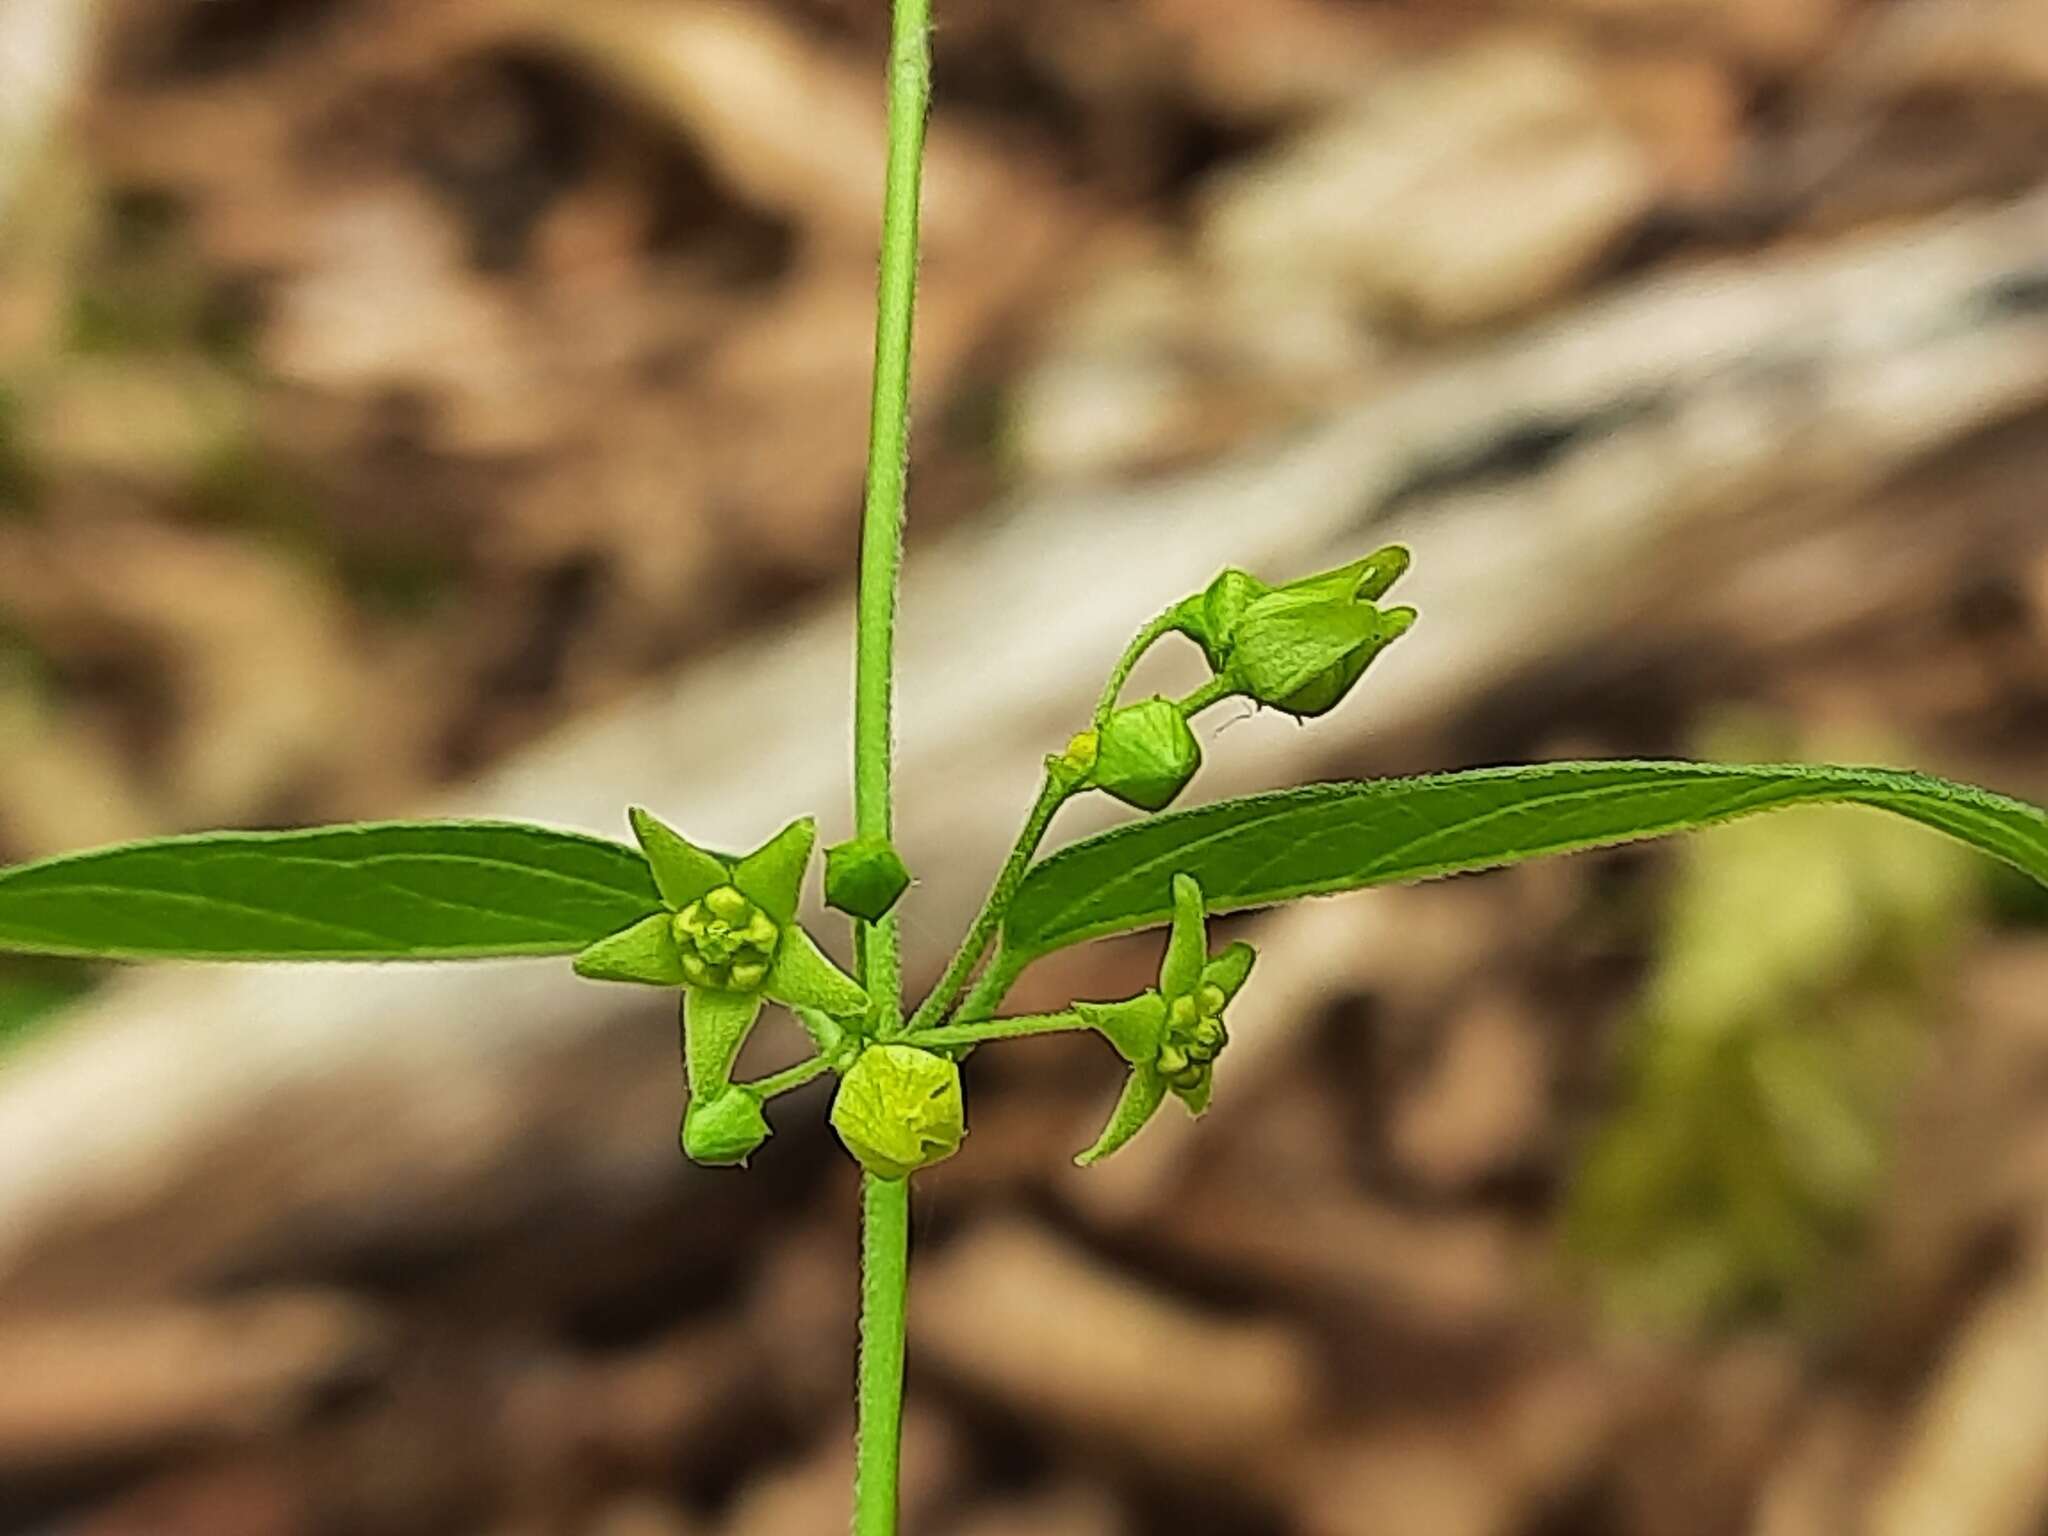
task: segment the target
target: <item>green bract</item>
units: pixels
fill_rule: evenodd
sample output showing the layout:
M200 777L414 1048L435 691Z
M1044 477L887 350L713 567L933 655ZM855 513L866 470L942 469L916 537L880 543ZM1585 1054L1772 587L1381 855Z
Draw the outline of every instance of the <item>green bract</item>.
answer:
M1214 672L1235 692L1303 719L1325 713L1341 702L1379 653L1412 625L1416 612L1410 608L1379 609L1376 602L1406 570L1410 556L1401 546L1388 546L1358 561L1274 589L1237 568L1224 571L1205 591L1173 611L1173 626L1200 644Z
M663 909L593 943L575 958L577 973L593 979L684 987L684 1056L693 1099L714 1100L726 1090L734 1061L765 999L843 1019L865 1013L870 1003L865 991L833 963L795 921L800 890L815 840L815 823L807 817L793 822L755 851L734 860L694 845L645 810L634 808L629 819L653 875Z
M892 909L912 882L909 871L892 843L881 838L858 838L835 845L827 850L825 884L827 904L867 922L877 922Z
M1200 747L1181 709L1170 700L1157 697L1114 710L1095 734L1093 763L1089 781L1116 799L1141 810L1159 811L1171 803L1199 770L1202 758Z
M1196 880L1177 874L1171 884L1173 919L1158 988L1119 1003L1076 1003L1075 1012L1091 1027L1103 1034L1132 1067L1110 1119L1097 1142L1075 1160L1085 1167L1124 1147L1154 1115L1170 1091L1198 1116L1208 1107L1213 1084L1213 1063L1229 1039L1222 1015L1249 975L1255 957L1250 945L1235 942L1213 957L1208 955L1202 892Z
M831 1113L831 1122L848 1150L865 1169L879 1178L898 1179L955 1154L964 1136L964 1101L957 1063L945 1056L904 1043L870 1045L858 1058L842 1080Z

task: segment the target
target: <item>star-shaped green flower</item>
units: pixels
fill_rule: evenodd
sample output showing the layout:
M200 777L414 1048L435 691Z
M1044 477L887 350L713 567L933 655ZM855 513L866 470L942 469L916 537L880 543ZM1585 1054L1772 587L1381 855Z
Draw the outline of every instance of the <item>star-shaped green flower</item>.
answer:
M766 1000L819 1010L837 1019L862 1015L870 1005L866 992L832 962L795 920L801 887L815 842L816 825L809 817L793 822L754 851L734 860L696 846L646 811L635 807L629 817L663 903L663 909L589 946L575 958L575 971L588 978L683 988L684 1057L694 1111L725 1093L738 1052Z
M1213 1063L1229 1039L1222 1012L1247 980L1256 955L1249 945L1235 942L1213 957L1208 956L1203 898L1198 882L1185 874L1173 879L1174 914L1158 988L1119 1003L1076 1003L1075 1009L1085 1022L1103 1034L1133 1067L1111 1117L1098 1142L1075 1160L1086 1167L1128 1144L1157 1111L1170 1091L1196 1116L1208 1108L1213 1082Z

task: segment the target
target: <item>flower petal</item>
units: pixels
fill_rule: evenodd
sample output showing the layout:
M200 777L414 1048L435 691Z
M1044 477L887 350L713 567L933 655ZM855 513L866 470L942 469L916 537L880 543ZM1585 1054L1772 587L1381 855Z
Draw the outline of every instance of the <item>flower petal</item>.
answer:
M766 996L787 1006L813 1008L835 1018L849 1018L864 1014L870 1005L869 995L820 950L804 929L793 925L787 929L762 989Z
M734 1061L763 1004L759 993L739 993L704 987L690 987L683 996L683 1054L691 1096L708 1101L722 1095L729 1085Z
M1249 944L1239 941L1233 943L1220 952L1203 967L1201 978L1203 984L1216 986L1224 992L1226 1002L1233 998L1246 982L1256 958L1256 953Z
M1113 1003L1079 1002L1073 1005L1075 1013L1091 1028L1102 1034L1126 1061L1135 1064L1153 1062L1165 1038L1167 1007L1159 992L1149 991L1137 997Z
M807 816L791 823L753 852L746 855L733 866L732 882L779 924L787 925L794 920L804 877L816 838L816 822Z
M1207 955L1203 897L1199 884L1191 876L1176 874L1172 879L1173 915L1169 939L1160 975L1160 990L1169 1001L1193 992L1202 980L1202 969Z
M669 986L682 986L684 978L671 927L671 914L664 910L589 945L574 958L574 971L587 979Z
M1127 1144L1152 1117L1163 1102L1166 1090L1164 1080L1149 1065L1140 1065L1130 1073L1107 1125L1095 1144L1074 1159L1079 1166L1089 1166L1107 1157Z
M1281 590L1289 594L1336 600L1375 600L1389 590L1407 570L1411 562L1410 552L1401 545L1388 545L1359 560L1285 584Z
M680 910L731 878L722 860L691 843L644 808L634 807L629 812L629 820L636 838L646 856L662 899L672 908Z

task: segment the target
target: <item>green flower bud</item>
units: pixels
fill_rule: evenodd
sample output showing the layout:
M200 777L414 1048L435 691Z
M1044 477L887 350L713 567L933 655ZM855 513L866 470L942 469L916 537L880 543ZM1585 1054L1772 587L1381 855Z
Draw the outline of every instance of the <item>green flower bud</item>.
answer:
M1203 648L1213 670L1255 701L1305 719L1328 712L1348 694L1380 651L1411 626L1416 615L1413 609L1380 610L1375 603L1409 567L1409 553L1399 546L1388 546L1361 560L1272 589L1242 571L1226 570L1202 594L1180 606L1175 625Z
M1205 591L1179 606L1176 626L1201 646L1213 670L1220 672L1227 668L1230 649L1238 624L1252 602L1271 593L1273 589L1241 569L1228 568L1217 576Z
M869 922L877 922L892 909L911 883L910 873L893 845L884 838L858 838L827 849L825 886L827 905Z
M686 1156L702 1165L723 1166L742 1164L771 1134L758 1100L752 1092L740 1086L730 1086L709 1100L693 1097L687 1105L681 1131L681 1145Z
M830 1118L845 1147L866 1170L880 1178L897 1179L954 1155L964 1135L964 1100L957 1063L943 1056L903 1043L869 1045L842 1078Z
M1189 724L1174 703L1161 697L1116 709L1101 728L1091 782L1120 801L1143 810L1158 811L1170 804L1198 771L1202 752Z
M1303 719L1323 715L1340 703L1383 649L1412 625L1416 611L1407 607L1381 612L1370 604L1310 598L1282 592L1252 604L1239 627L1229 672L1250 698Z

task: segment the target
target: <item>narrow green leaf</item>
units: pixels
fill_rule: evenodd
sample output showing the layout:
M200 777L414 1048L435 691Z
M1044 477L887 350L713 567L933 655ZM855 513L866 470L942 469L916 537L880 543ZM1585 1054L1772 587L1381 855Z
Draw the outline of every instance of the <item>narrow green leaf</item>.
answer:
M447 821L358 824L279 832L206 833L111 846L0 870L0 950L138 960L441 960L572 953L637 921L660 906L647 864L636 850L598 838L517 823Z
M1168 922L1175 874L1198 880L1210 912L1218 912L1510 864L1532 858L1665 835L1800 803L1852 803L1890 811L1948 834L2048 884L2048 812L2003 795L1923 775L1868 768L1621 761L1496 768L1401 779L1329 784L1238 799L1151 818L1075 843L1032 868L1005 917L1005 945L1016 956L1036 955L1080 941Z

